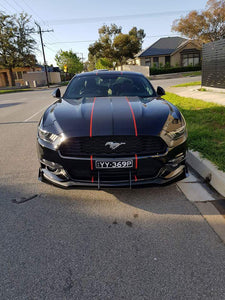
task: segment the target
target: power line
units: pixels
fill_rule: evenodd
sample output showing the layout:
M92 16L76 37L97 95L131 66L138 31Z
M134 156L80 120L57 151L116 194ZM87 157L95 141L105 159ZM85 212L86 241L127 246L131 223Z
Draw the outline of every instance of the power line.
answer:
M168 16L178 14L187 13L190 11L186 10L181 10L177 11L171 11L157 12L142 14L127 15L111 16L101 17L81 18L77 18L58 20L50 20L49 23L55 25L70 24L89 23L101 22L108 21L119 20L130 19L145 18L163 16Z
M82 41L66 41L60 42L48 43L46 44L52 45L57 44L61 44L76 43L84 43L89 42L87 43L91 42L95 42L95 40L84 40Z
M46 24L46 22L38 15L37 14L24 0L22 0L24 3L30 10L31 11L44 23L42 24ZM32 18L33 18L33 17L32 16Z
M31 10L29 11L32 11L39 20L41 20L42 23L47 26L50 27L49 23L47 21L43 20L43 18L38 15L30 5L29 6L25 0L22 0L26 6ZM48 37L54 40L58 38L54 37L56 35L53 33L54 34L50 33L51 35ZM34 21L35 23L35 20Z
M49 45L62 44L78 43L84 43L88 42L89 43L97 41L95 40L84 40L80 41L65 41L50 43L45 43ZM150 38L161 37L176 36L177 36L177 34L171 35L166 34L162 35L147 36L144 38Z
M47 23L39 16L35 12L24 0L22 0L24 3L29 9L30 10L45 24ZM18 9L11 5L12 4L7 1L9 0L5 0L6 4L12 8L18 13L21 13ZM14 0L13 1L24 13L25 11L25 9ZM35 37L37 47L41 46L40 45L40 42ZM32 21L37 25L37 24L32 15L31 17ZM44 30L46 31L41 31L41 33L44 32L51 32L54 30ZM3 7L2 3L1 5L6 11L6 7ZM53 52L56 52L49 48L47 48ZM35 33L37 32L33 31L29 33ZM46 65L46 61L44 56L45 65ZM40 34L40 27L38 33ZM44 53L44 49L41 49L43 50L42 52ZM48 82L48 76L47 78L47 84ZM36 49L36 50L41 51L37 49ZM53 39L52 36L51 39ZM49 41L48 38L47 40Z
M5 1L10 8L10 12L11 10L11 8L18 13L21 13L13 6L11 5L13 4L11 4L6 0Z
M21 9L23 10L21 11L24 11L23 7L14 0L12 1Z
M170 35L166 34L168 35L164 34L166 35L153 35L155 36L151 35L152 36L147 36L144 38L149 38L162 37L168 37L177 36L177 34L168 34Z
M40 17L28 3L24 0L22 0L23 2L26 6L32 13L34 15L45 25L49 26L49 25L47 21L43 20L44 19ZM14 0L13 0L16 5L20 7L23 11L25 11L24 7L23 7L20 5ZM54 42L55 38L56 40L57 38L50 36L51 40L52 38ZM30 17L32 18L34 23L35 23L35 20L33 16ZM19 12L18 10L15 11Z
M8 9L6 7L1 4L0 5L6 12Z
M49 50L55 53L58 52L54 50L49 47L45 44L44 46Z

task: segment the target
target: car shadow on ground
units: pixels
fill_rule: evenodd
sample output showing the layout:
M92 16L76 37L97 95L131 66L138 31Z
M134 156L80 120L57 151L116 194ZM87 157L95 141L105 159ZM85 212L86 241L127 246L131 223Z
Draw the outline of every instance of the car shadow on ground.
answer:
M4 108L14 106L23 104L23 102L13 102L15 103L10 103L0 104L0 108Z
M193 214L193 210L198 215L200 214L193 204L190 202L180 190L175 183L166 186L154 187L141 187L133 189L113 189L105 190L105 192L112 194L119 201L123 203L145 211L148 211L152 213L159 214L187 215L190 207L193 207L191 214Z
M113 188L100 190L87 188L62 189L54 186L36 182L31 184L23 185L24 186L14 184L10 185L6 184L2 184L1 187L2 195L6 195L5 200L20 206L26 205L37 206L40 208L46 200L49 203L54 203L54 206L76 207L79 212L86 208L90 214L106 215L110 216L110 212L113 216L117 216L118 209L122 214L126 214L126 211L132 211L132 214L141 213L141 211L161 215L198 215L200 214L196 207L192 203L188 201L184 195L179 189L175 183L161 187L143 187L131 189L127 188Z

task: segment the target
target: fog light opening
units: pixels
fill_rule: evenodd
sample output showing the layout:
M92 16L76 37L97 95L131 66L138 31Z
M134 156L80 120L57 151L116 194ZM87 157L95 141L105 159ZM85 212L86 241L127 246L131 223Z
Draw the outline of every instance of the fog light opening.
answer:
M181 166L173 171L169 174L164 177L165 178L167 179L177 176L183 172L183 170L185 167L186 166L182 165Z
M178 167L181 162L185 159L185 155L183 154L184 153L180 154L175 158L168 161L169 164L174 168Z
M57 168L49 167L51 166L46 166L46 167L50 172L54 172L58 170Z
M53 174L57 176L62 178L63 179L69 179L69 177L67 173L61 165L54 162L48 161L44 159L40 162L43 164L44 164L46 169Z

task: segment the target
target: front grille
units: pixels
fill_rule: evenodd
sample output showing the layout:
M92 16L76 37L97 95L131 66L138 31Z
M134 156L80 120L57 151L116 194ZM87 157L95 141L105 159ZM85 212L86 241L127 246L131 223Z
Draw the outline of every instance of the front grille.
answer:
M69 157L88 157L92 155L96 157L124 156L145 155L153 155L162 154L166 152L167 146L163 140L160 137L154 136L100 136L98 137L82 137L70 138L61 145L59 150L62 156ZM105 145L109 142L118 143L122 143L119 147L113 150L108 146Z

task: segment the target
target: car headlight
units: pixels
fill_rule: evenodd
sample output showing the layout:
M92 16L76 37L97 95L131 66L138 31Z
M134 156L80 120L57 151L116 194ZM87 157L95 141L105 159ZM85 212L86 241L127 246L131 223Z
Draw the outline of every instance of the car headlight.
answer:
M162 139L166 142L169 147L174 147L179 145L186 141L187 137L187 132L185 119L181 113L181 120L177 119L170 115L169 116L162 130L160 135Z
M62 133L58 135L47 131L42 129L39 126L38 131L38 135L40 139L47 142L52 144L53 145L56 150L60 145L66 138L64 134Z
M168 132L167 131L167 135L172 139L170 140L176 140L180 139L185 133L186 127L185 125L181 127L174 131Z

